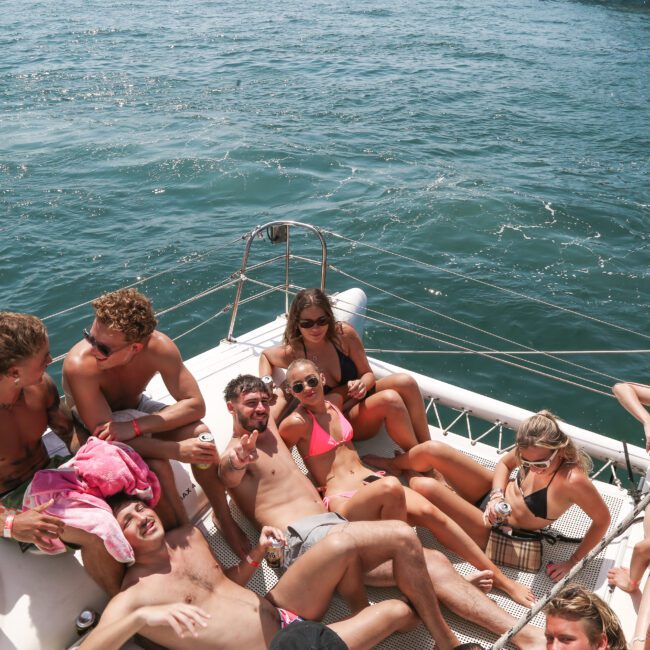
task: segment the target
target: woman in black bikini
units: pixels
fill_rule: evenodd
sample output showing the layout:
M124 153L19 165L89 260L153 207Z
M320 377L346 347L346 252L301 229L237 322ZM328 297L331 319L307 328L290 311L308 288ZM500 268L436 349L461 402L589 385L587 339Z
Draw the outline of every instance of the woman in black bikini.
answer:
M410 481L410 486L425 496L456 521L484 550L487 544L490 527L497 519L495 505L505 499L513 509L504 524L518 529L539 530L550 524L576 503L590 518L591 523L583 539L569 560L547 566L548 575L555 581L560 579L602 539L610 523L610 512L588 475L592 462L561 429L553 413L542 411L522 422L517 432L514 449L504 455L493 471L478 464L468 456L442 443L429 441L393 459L365 456L364 461L373 466L398 474L402 471L418 472ZM440 472L446 481L432 480L430 472ZM509 480L511 471L519 466L516 479Z
M291 305L284 337L284 344L264 351L260 358L260 376L271 375L274 368L287 368L290 363L299 358L307 358L315 362L326 377L326 392L330 400L338 394L343 410L353 426L355 439L362 440L374 436L384 422L390 435L401 448L407 450L419 443L430 439L424 404L415 379L404 373L394 374L377 380L370 367L362 341L352 326L335 320L329 300L320 289L306 289L298 292ZM287 400L278 392L278 400L271 411L278 422L286 412Z

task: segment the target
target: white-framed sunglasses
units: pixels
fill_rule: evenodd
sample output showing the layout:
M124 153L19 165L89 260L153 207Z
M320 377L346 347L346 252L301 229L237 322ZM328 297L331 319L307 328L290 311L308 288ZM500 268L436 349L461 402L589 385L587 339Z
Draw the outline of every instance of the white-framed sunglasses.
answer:
M560 449L555 449L551 455L547 459L539 461L530 461L520 458L520 464L523 468L527 468L548 469L553 461L559 450Z

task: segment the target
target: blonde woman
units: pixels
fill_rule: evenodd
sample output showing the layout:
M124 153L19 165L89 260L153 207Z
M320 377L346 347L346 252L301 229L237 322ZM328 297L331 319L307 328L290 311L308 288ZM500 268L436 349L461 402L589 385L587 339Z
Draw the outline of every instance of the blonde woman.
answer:
M610 523L610 512L589 477L591 460L562 430L555 416L548 411L541 411L524 421L517 431L514 449L504 455L493 471L478 464L469 457L442 443L426 442L393 459L367 456L363 459L373 466L398 474L402 471L412 471L421 474L410 479L410 486L435 504L461 526L482 549L486 548L491 527L498 519L494 506L501 501L507 501L513 509L504 524L515 528L533 531L542 529L557 519L575 504L590 517L591 523L582 541L567 561L546 566L551 580L558 581L602 539ZM446 483L429 477L436 471L443 475ZM519 469L516 478L511 480L510 475L515 468Z

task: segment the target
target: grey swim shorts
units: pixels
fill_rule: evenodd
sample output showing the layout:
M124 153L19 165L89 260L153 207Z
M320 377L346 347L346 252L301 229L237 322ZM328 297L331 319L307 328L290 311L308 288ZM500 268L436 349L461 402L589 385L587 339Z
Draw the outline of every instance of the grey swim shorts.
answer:
M148 415L157 413L161 411L169 405L152 399L151 397L143 393L137 406L135 409L126 409L112 412L112 419L117 422L127 422ZM72 411L75 420L75 424L81 428L84 433L89 434L91 433L81 420L75 407ZM151 433L145 433L143 437L151 437Z
M285 533L287 540L283 567L288 568L294 562L304 553L321 540L331 531L333 526L341 525L348 522L345 518L334 512L327 512L322 514L305 517L289 525Z

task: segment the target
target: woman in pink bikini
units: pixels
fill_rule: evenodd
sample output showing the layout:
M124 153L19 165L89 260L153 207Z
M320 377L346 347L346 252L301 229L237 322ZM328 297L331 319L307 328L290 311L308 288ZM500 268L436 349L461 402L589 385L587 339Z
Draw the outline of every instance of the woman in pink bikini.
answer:
M561 429L554 415L548 411L542 411L522 422L516 434L515 448L503 456L494 470L481 466L468 456L443 443L430 441L392 459L367 454L363 462L398 476L402 471L411 472L410 486L431 501L461 526L481 548L486 549L491 525L497 521L495 506L501 501L507 501L513 510L504 523L514 528L536 531L550 524L576 503L590 518L591 523L583 539L569 560L547 566L547 572L554 581L559 580L601 540L607 530L610 520L609 510L588 475L592 461ZM431 478L430 471L440 472L447 484ZM508 477L517 466L519 471L515 480Z
M431 439L423 401L417 383L410 375L403 373L393 374L377 380L370 367L362 341L352 326L335 320L328 297L319 289L303 289L295 296L289 311L283 345L267 349L260 355L259 376L272 375L274 368L286 368L296 359L307 358L315 362L325 376L324 390L326 394L338 395L343 404L343 410L353 426L355 439L361 440L373 437L384 423L388 434L403 449L409 449L419 442ZM279 398L271 411L277 423L287 414L287 401L281 391L276 391Z
M352 428L350 423L336 406L324 398L325 377L311 360L301 359L291 363L286 373L290 392L299 400L300 406L280 425L280 435L289 447L296 445L317 485L322 486L325 506L351 520L396 519L429 529L441 543L480 570L492 571L494 585L509 594L518 603L530 607L535 599L530 589L510 579L486 557L484 553L459 525L424 497L403 485L395 477L385 477L364 467L352 443Z

